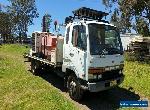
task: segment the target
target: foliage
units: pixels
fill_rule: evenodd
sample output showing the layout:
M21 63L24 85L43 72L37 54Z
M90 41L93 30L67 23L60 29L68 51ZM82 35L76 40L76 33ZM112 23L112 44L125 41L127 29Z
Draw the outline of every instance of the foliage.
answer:
M10 2L10 6L5 6L2 4L0 4L0 32L4 38L5 43L6 42L10 42L13 38L14 40L13 35L19 35L20 40L21 42L22 37L27 37L26 33L28 30L28 26L33 24L33 19L38 17L37 9L35 4L35 0L7 0Z
M43 20L42 27L43 28L42 31L45 32L49 32L50 26L52 21L51 16L52 15L46 14L43 16Z
M140 53L138 52L125 52L124 54L126 62L127 61L134 61L143 62L149 64L150 64L150 58L145 56L145 53L141 52Z
M12 27L13 27L10 16L10 14L6 12L2 12L1 10L0 15L0 33L2 36L4 40L4 42L10 42L11 38Z
M109 12L113 14L112 15L111 19L113 23L119 27L122 32L130 32L132 28L133 29L138 32L138 33L143 35L146 36L150 35L150 0L103 0L103 4L108 8L111 10L113 9L115 11L111 11Z
M21 36L25 36L24 35L26 36L26 32L28 31L28 26L33 24L33 19L38 17L37 9L35 4L35 0L9 0L11 4L12 5L8 6L8 12L10 13L12 20L14 24L14 28L16 33Z
M9 27L9 15L7 13L1 12L0 13L0 33L4 33L7 32L7 31Z
M124 54L126 62L127 61L140 61L139 58L140 60L139 54L137 54L133 52L125 52Z
M27 46L21 45L3 45L0 49L0 98L0 109L3 110L29 110L33 109L38 110L73 110L77 109L69 100L65 99L59 91L59 90L55 88L49 83L41 78L37 76L32 75L27 69L26 65L25 65L23 57L23 53L28 51L30 49L25 47Z

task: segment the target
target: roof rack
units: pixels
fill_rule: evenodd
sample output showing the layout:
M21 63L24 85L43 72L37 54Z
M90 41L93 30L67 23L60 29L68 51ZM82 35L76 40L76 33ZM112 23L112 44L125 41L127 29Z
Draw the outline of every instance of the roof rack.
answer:
M109 14L101 11L99 11L92 9L84 7L82 7L78 9L74 11L73 10L74 17L71 16L67 17L66 18L65 22L66 24L73 21L75 19L80 19L91 20L95 20L102 21L102 18L108 15Z
M87 18L97 20L101 20L103 17L108 15L109 14L104 12L91 9L89 8L83 7L78 9L74 11L73 12L74 16L76 16L80 18L80 17L85 18Z

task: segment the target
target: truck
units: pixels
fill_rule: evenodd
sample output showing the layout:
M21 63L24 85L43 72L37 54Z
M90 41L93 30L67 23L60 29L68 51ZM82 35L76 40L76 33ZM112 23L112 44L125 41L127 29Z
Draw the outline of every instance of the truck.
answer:
M26 56L31 63L31 71L35 74L42 69L50 69L54 70L56 74L64 79L64 87L66 87L69 93L70 97L74 100L79 101L82 97L84 95L85 91L96 92L107 90L117 86L123 82L124 78L123 70L124 66L124 62L122 42L121 42L119 30L114 25L106 21L101 19L109 14L107 13L84 7L82 7L72 12L74 16L66 17L65 22L65 37L55 35L51 33L43 32L34 32L32 35L32 48Z

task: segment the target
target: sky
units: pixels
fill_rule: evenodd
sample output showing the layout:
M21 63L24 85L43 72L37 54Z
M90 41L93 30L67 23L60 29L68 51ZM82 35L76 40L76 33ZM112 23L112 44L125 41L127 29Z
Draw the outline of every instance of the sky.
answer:
M28 34L31 35L32 32L37 31L42 31L41 25L42 21L42 19L43 15L48 13L49 14L52 16L52 20L54 21L57 20L59 24L60 23L64 23L66 17L72 15L72 11L81 7L86 7L96 9L96 10L108 12L108 9L107 11L104 5L103 5L101 0L36 0L36 4L39 15L39 18L34 19L34 25L29 26ZM9 4L10 3L6 0L0 0L0 4L1 3L5 5ZM54 24L52 21L51 27L53 27L50 30L52 33L54 28L53 25ZM62 30L61 32L63 34L64 34Z

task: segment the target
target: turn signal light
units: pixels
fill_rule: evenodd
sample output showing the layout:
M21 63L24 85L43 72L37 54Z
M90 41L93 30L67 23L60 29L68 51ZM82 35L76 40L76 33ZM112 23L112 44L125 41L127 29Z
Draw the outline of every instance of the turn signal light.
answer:
M90 68L89 70L89 74L100 74L104 72L105 72L105 68Z
M125 64L121 64L121 65L112 66L108 67L104 67L94 68L89 68L88 73L91 74L97 74L95 75L101 74L107 71L115 70L120 69L118 70L123 69L124 65Z

